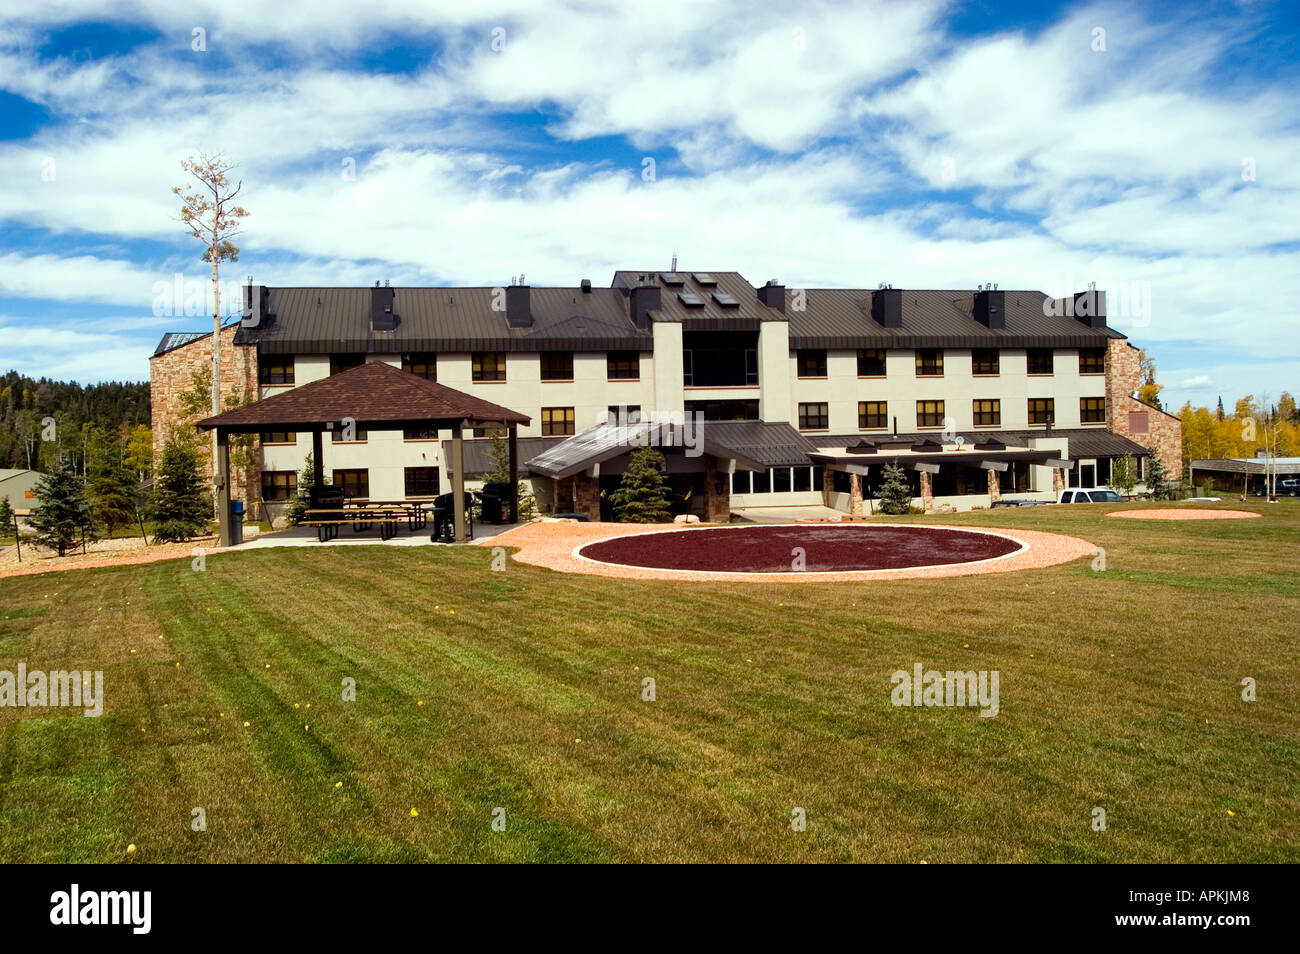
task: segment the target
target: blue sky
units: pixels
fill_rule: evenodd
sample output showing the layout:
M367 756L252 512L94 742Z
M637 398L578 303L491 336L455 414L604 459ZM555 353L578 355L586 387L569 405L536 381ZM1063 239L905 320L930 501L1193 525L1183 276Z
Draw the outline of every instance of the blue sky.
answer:
M502 284L521 272L534 284L608 283L615 268L664 268L676 251L684 268L739 270L756 283L774 276L791 286L973 287L985 281L1061 294L1092 282L1127 294L1112 323L1155 356L1168 405L1277 394L1300 386L1300 143L1300 19L1293 4L850 3L431 3L415 0L297 4L148 0L8 0L0 23L0 368L81 381L148 377L147 357L163 331L206 328L202 315L154 315L156 284L207 280L199 248L175 219L181 159L200 152L222 152L239 163L249 217L239 259L222 278L281 284Z

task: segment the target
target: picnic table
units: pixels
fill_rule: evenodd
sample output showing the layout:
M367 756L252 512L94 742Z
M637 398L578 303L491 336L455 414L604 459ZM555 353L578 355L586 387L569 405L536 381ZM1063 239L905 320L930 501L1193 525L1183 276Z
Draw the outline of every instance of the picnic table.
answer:
M337 537L340 526L350 525L355 533L365 532L378 523L382 540L387 540L396 535L399 524L404 521L412 531L424 529L427 525L429 501L375 501L359 498L352 498L339 507L318 508L306 510L299 525L316 527L319 541L324 542Z

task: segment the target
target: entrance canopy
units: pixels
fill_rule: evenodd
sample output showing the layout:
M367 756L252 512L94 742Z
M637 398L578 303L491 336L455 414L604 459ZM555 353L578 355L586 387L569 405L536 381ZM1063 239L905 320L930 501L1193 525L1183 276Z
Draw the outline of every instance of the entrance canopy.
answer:
M197 422L198 428L217 432L220 545L230 545L228 435L277 431L311 432L313 436L313 467L317 486L323 485L323 432L350 424L358 430L449 429L453 432L453 481L457 542L464 542L462 438L464 428L503 427L508 429L512 472L516 465L516 426L531 423L528 416L404 371L376 360ZM517 496L510 501L511 520L517 519Z
M648 444L660 450L681 450L687 457L697 457L706 454L723 461L733 461L741 468L760 470L767 469L741 452L717 440L708 424L692 422L689 427L679 423L638 422L625 424L600 424L551 447L526 462L531 472L558 480L582 473L599 464L622 456ZM705 469L702 460L698 469Z

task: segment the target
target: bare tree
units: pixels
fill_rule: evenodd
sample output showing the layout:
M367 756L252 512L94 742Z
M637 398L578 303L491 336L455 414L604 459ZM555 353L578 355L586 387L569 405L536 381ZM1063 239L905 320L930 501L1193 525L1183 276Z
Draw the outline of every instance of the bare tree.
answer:
M232 183L230 175L237 165L220 155L201 154L196 158L191 156L181 162L181 167L198 185L188 187L176 186L171 191L183 201L179 219L206 248L201 260L211 263L213 291L213 319L211 412L214 416L221 413L220 389L220 366L221 294L219 276L219 264L224 261L237 262L239 250L230 240L241 232L240 223L250 213L235 202L242 189L242 180ZM217 498L218 451L217 436L214 428L211 441L213 496L215 508Z

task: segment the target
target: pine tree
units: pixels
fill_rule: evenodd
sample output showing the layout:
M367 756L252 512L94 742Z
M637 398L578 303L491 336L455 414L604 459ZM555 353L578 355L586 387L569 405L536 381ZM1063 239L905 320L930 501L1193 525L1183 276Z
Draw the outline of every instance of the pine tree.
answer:
M198 471L198 460L192 443L172 435L164 446L160 465L157 471L154 490L150 505L150 515L155 524L154 542L169 542L186 540L208 529L211 507L205 499Z
M905 471L894 463L885 465L883 472L883 482L878 491L880 513L890 515L902 515L910 512L913 498L909 482Z
M1171 489L1168 483L1164 465L1158 452L1152 448L1148 448L1149 456L1147 463L1147 469L1146 483L1153 500L1169 499Z
M7 495L0 499L0 537L6 537L14 532L14 514Z
M115 457L100 462L88 484L88 494L93 520L111 537L118 528L132 524L135 520L137 481L134 471Z
M643 446L632 452L618 489L610 497L612 506L619 521L633 523L658 523L667 522L672 518L666 497L663 477L659 469L665 463L662 455L651 446Z
M61 556L78 544L81 536L92 529L89 506L84 493L84 481L77 475L75 463L70 458L64 460L53 473L44 475L36 485L35 491L39 503L27 520L37 532L35 538L39 545L55 550Z
M488 450L488 455L493 464L493 470L485 476L487 482L510 482L509 449L507 442L497 431L491 435L491 444ZM515 485L518 496L518 514L520 521L529 522L537 516L536 502L527 484L520 480L516 480Z
M305 465L298 478L296 495L287 508L284 515L289 526L297 526L304 517L311 504L311 493L315 486L313 454L309 453L305 459Z
M1217 420L1221 422L1225 420L1225 415L1222 397L1219 395L1215 416Z

